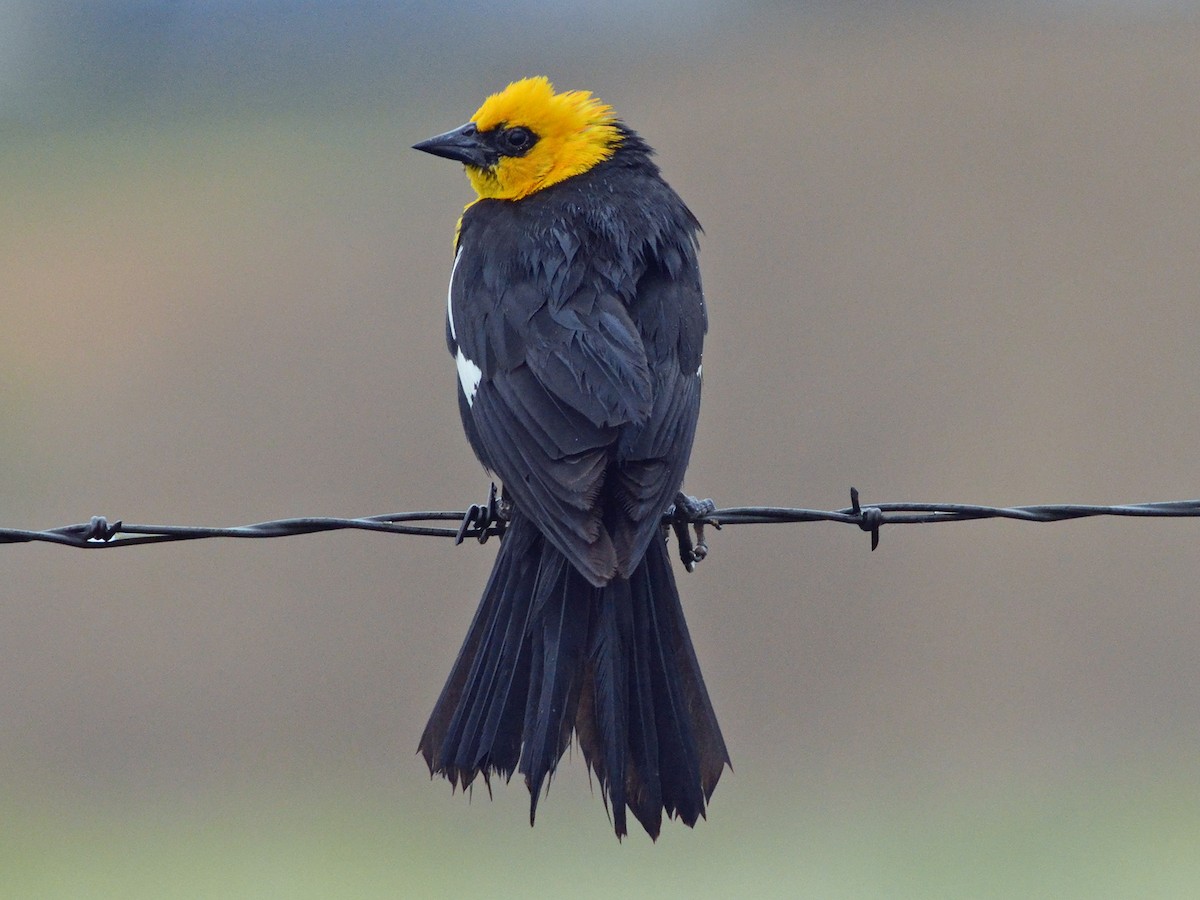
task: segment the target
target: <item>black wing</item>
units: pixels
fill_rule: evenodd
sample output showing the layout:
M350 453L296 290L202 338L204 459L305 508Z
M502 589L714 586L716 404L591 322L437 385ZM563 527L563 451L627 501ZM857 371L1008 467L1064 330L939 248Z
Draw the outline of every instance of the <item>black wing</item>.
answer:
M632 571L658 527L658 521L680 485L691 447L699 401L699 365L705 318L692 232L685 224L669 232L672 220L659 218L640 235L586 223L567 208L575 194L516 203L477 202L464 216L450 298L450 350L460 357L460 406L468 436L480 460L502 480L507 494L569 560L596 586ZM662 184L685 214L682 203Z

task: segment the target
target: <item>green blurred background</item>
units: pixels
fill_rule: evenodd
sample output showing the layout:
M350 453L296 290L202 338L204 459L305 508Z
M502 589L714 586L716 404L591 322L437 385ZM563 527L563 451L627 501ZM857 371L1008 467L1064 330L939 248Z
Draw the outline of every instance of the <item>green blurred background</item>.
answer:
M486 94L527 73L598 92L658 149L663 170L706 226L702 258L711 311L704 407L688 488L723 503L843 507L854 483L867 501L1130 502L1199 495L1200 23L1186 4L855 4L557 3L9 2L0 14L0 526L46 528L102 515L131 522L228 525L279 517L458 508L483 498L488 484L462 439L442 333L451 230L469 189L457 166L409 151L412 142L465 121ZM858 531L831 525L740 527L713 536L711 559L681 582L689 623L737 770L724 776L705 823L616 842L577 753L567 757L531 830L520 783L465 798L430 780L414 748L479 596L496 547L357 533L84 552L36 544L0 549L0 894L6 897L1181 897L1200 896L1200 524L1185 520L1100 520L1051 525L1000 522L887 529L875 554Z

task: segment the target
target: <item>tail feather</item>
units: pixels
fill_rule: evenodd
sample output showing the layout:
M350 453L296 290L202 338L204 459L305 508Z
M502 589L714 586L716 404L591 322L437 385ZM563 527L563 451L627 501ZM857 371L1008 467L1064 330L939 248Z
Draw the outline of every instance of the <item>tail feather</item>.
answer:
M656 543L635 575L649 597L662 598L662 602L648 603L641 609L647 619L640 629L650 636L650 681L653 688L655 709L659 712L657 726L663 806L668 815L677 816L690 827L702 816L724 766L729 763L728 754L705 687L683 615L664 547Z
M530 521L516 512L504 538L497 561L462 649L428 722L419 747L431 771L465 788L479 775L523 773L531 795L531 824L542 789L575 734L586 762L597 777L618 838L627 833L626 808L653 838L659 834L663 811L692 827L701 816L729 759L685 623L665 544L655 539L629 579L618 579L596 588L538 533Z
M645 626L644 605L636 608L631 601L632 622L631 685L628 708L629 764L627 771L627 800L629 807L648 833L657 836L661 823L661 811L663 807L663 792L658 731L661 716L657 711L651 665L651 648L653 637Z
M616 832L620 837L627 833L625 816L627 720L629 675L625 663L632 640L633 622L628 582L618 581L608 586L601 601L594 605L589 660L585 681L587 702L576 713L576 731L586 760L596 774Z
M652 547L645 561L650 580L649 589L652 595L664 597L664 602L647 605L650 610L660 616L650 633L669 638L669 647L662 647L661 654L667 674L676 673L675 685L681 688L686 712L683 720L692 723L691 736L695 742L700 783L705 799L698 812L703 816L703 806L710 799L722 772L731 763L688 631L665 545L660 543ZM694 772L687 772L687 783L695 783Z
M529 682L530 654L526 636L531 603L522 601L525 585L530 581L538 559L532 552L537 534L532 528L513 528L507 535L489 581L460 653L426 726L418 748L431 770L465 789L481 771L487 779L495 771L507 780L517 768L522 740L520 716L513 711L523 708Z
M586 649L588 612L595 589L554 550L544 549L532 606L538 613L533 619L527 638L531 648L532 666L530 685L524 712L524 745L520 766L531 794L531 825L545 778L552 773L569 743L582 681L581 665Z

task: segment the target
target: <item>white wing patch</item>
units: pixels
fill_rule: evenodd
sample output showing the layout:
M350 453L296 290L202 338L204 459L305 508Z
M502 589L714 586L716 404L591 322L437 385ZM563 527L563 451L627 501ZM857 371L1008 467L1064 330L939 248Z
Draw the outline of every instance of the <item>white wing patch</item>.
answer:
M458 265L462 255L462 248L458 247L452 268L447 295L447 315L450 334L453 339L457 341L452 304L453 285Z
M477 392L482 379L482 369L464 354L462 347L458 346L456 356L456 364L461 388L469 406L473 405L474 396ZM447 297L447 314L449 330L452 339L457 343L457 338L452 300L454 280L462 253L461 246L457 252L451 274Z
M472 361L466 357L460 348L457 352L456 359L459 381L469 406L473 406L473 400L482 379L482 370Z

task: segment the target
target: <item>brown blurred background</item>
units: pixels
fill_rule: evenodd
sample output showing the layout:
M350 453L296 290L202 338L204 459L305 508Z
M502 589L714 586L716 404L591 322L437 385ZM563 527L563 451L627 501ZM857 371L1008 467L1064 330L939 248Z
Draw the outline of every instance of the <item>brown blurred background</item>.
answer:
M46 528L102 515L135 523L232 525L278 517L461 508L484 497L488 483L462 439L442 330L452 227L470 191L458 167L408 151L412 142L465 121L487 93L526 73L598 92L657 148L664 172L706 226L702 260L711 313L704 406L688 487L725 505L846 506L851 483L865 500L1130 503L1199 496L1200 24L1186 9L1151 4L763 6L520 7L222 2L197 13L169 3L54 3L0 8L0 346L0 527ZM703 824L616 843L577 754L566 758L531 831L522 784L456 797L414 756L418 736L468 624L496 547L357 533L85 551L42 545L0 547L0 896L445 896L1184 897L1200 895L1200 522L1126 519L1043 525L996 522L885 529L877 552L857 530L831 525L733 527L711 537L712 557L680 582L692 634L734 759Z

